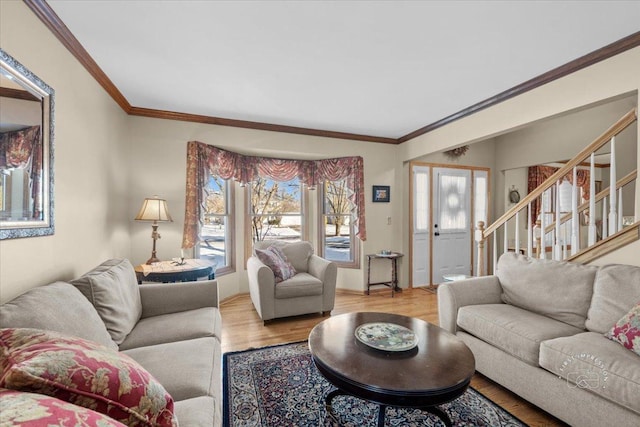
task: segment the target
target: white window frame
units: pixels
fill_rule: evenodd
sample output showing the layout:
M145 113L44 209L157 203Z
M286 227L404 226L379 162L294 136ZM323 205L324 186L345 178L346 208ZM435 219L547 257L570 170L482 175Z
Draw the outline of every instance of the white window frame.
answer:
M216 264L215 276L220 276L235 272L235 224L234 220L235 216L235 202L234 204L235 188L234 181L230 179L224 180L225 184L225 214L208 214L202 208L202 215L212 218L216 217L221 218L225 228L224 238L225 256L223 265ZM201 253L202 237L202 228L205 223L205 218L201 218L198 229L198 243L195 250L195 258L205 258Z
M325 194L328 181L324 181L318 188L318 218L318 237L319 255L324 258L333 261L338 267L345 268L360 268L360 260L359 241L355 234L355 227L356 217L353 210L349 213L343 214L328 213ZM328 254L324 252L327 245L326 226L328 216L342 216L349 217L349 225L350 259L346 261L328 258Z

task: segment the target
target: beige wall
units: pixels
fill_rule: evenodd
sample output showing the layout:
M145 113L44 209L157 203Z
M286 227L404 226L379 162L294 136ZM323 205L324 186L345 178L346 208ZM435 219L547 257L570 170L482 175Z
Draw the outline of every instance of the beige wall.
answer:
M127 117L117 105L28 8L21 1L0 1L0 46L55 90L55 118L56 122L55 147L55 232L54 236L5 240L0 242L0 300L5 301L32 287L45 284L54 280L74 278L110 257L129 257L128 216L128 164Z
M159 257L164 259L179 256L183 229L186 159L186 145L188 141L195 140L242 153L287 158L321 158L359 155L364 158L364 163L367 241L362 244L361 266L366 266L364 255L384 248L401 249L401 193L397 193L396 174L394 169L397 147L389 144L379 144L210 125L135 117L130 117L131 154L130 158L131 184L129 195L129 212L132 250L131 257L134 263L142 263L149 257L151 246L149 223L137 223L132 219L144 198L157 194L167 199L174 222L161 224L159 230L163 238L157 242ZM236 185L236 273L219 277L221 298L225 298L240 292L249 292L244 260L244 224L242 220L244 209L244 190ZM366 280L365 268L357 269L338 269L338 287L362 291ZM391 203L371 203L371 185L391 185ZM310 233L311 241L317 240L315 229ZM315 197L310 197L310 202L315 206ZM391 225L387 225L387 217L391 217Z

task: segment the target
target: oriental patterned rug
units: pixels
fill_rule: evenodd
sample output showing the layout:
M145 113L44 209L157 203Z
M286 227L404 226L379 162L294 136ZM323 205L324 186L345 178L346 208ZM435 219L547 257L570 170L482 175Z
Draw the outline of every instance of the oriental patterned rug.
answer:
M223 359L224 405L223 423L224 427L345 426L377 426L378 405L345 395L337 397L332 401L332 413L328 414L324 404L324 398L334 388L315 368L306 342L287 344L224 354ZM461 397L452 402L440 406L450 417L455 426L526 426L522 422L470 387ZM444 425L438 418L428 413L415 409L388 407L386 411L385 426L396 427L421 426L440 426Z

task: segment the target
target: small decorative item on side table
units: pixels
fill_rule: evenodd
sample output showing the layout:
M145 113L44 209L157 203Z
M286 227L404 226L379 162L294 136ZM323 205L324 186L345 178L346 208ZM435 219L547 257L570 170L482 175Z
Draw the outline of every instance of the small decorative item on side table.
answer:
M380 253L367 255L368 262L367 271L367 286L366 295L370 294L369 288L374 285L384 285L390 287L392 292L392 296L393 298L396 292L402 292L402 289L398 286L397 267L397 260L404 255L401 253L395 252L388 250L382 250ZM391 280L389 281L377 282L371 283L371 259L389 259L391 262Z
M174 260L157 262L150 265L146 264L139 265L135 267L136 276L139 284L143 282L160 282L165 283L194 281L204 277L212 281L215 277L215 263L211 261L199 259L193 259L175 258Z

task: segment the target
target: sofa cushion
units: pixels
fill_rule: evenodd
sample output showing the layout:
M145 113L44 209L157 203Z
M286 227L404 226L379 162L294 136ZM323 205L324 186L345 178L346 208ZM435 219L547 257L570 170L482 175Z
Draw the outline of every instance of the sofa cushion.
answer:
M45 394L98 411L130 426L150 425L168 427L177 425L173 412L173 399L156 379L131 358L117 351L82 339L44 330L17 328L0 329L0 347L2 375L0 379L0 387Z
M461 307L458 312L457 324L460 328L482 340L534 366L538 366L539 351L540 343L547 339L576 334L582 332L582 330L562 322L506 304L486 304L484 305L472 305Z
M29 328L50 330L96 342L117 350L117 345L112 339L96 310L80 291L70 284L63 282L56 282L43 286L33 288L4 304L0 306L0 326L8 328Z
M221 351L220 343L217 338L200 338L190 340L161 344L130 349L123 351L143 366L161 383L176 401L207 395L212 396L219 391L214 390L215 384L221 384Z
M606 337L622 345L640 356L640 303L639 303L629 311L626 315L621 318L605 336Z
M300 297L318 295L322 295L323 291L323 284L321 280L307 273L300 273L291 278L278 284L275 289L275 298L280 299Z
M125 425L101 413L54 398L46 395L5 389L0 389L1 413L0 419L2 426L49 426L74 427L82 425L87 426L114 427L124 427ZM77 421L81 420L82 424Z
M595 280L593 296L586 323L586 329L603 334L609 331L616 322L630 310L632 306L640 300L640 267L625 265L606 265L599 269Z
M221 338L221 317L218 308L209 307L161 315L146 318L142 318L120 346L120 350L125 350L133 348L191 339L205 337L214 337Z
M558 338L541 343L540 360L540 366L567 381L569 387L580 387L586 389L640 414L640 357L598 333L592 332L586 332L569 337Z
M221 406L216 404L215 400L221 397L203 396L175 402L175 411L181 426L222 426L222 416L216 409Z
M142 306L135 272L130 262L125 259L113 259L105 262L72 282L94 306L107 328L112 338L118 345L122 343L141 317L142 311Z
M593 291L593 285L597 269L596 267L567 262L563 262L530 258L511 252L502 255L499 260L496 273L503 289L502 298L504 302L566 323L584 330L587 315Z

